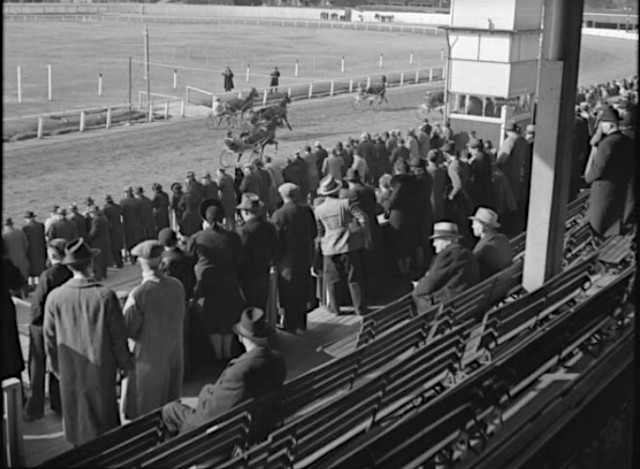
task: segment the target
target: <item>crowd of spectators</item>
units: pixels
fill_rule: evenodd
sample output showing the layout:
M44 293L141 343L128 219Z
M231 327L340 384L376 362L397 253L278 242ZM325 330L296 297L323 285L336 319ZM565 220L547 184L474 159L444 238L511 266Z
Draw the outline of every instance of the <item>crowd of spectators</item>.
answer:
M119 203L107 194L101 207L89 196L83 208L54 206L43 224L29 211L20 229L8 218L3 229L4 270L12 292L25 297L35 289L30 326L29 373L32 389L24 412L27 419L41 418L44 412L45 359L49 359L51 408L63 413L67 438L77 446L120 424L115 381L124 376L122 413L129 420L177 399L189 364L190 328L195 328L209 339L215 360L229 365L216 385L202 389L196 410L171 404L164 413L170 433L214 416L243 399L260 395L285 381L286 368L281 357L265 344L272 322L289 333L305 333L307 313L322 303L336 316L352 303L356 314L366 315L372 303L381 300L390 277L413 283L416 301L439 292L452 296L509 265L513 256L507 238L525 228L530 184L535 125L520 129L513 121L506 124L504 142L498 147L472 133L465 148L456 148L449 122L431 124L426 120L417 128L361 135L326 149L321 142L298 149L281 166L268 157L239 166L233 175L219 168L215 178L206 172L199 181L190 170L184 183L172 183L169 194L156 182L150 199L142 187L126 187ZM634 148L637 77L614 84L578 90L569 196L574 199L582 187L592 186L588 219L596 236L618 235L633 220ZM125 262L140 263L143 281L123 299L101 284L109 267L122 268ZM22 361L20 350L6 349L18 338L14 323L2 323L11 340L4 340L3 366L14 358L13 375L19 375ZM247 349L240 359L234 360L234 333ZM609 96L615 92L624 96L611 106L592 98ZM283 313L269 316L275 296ZM264 380L264 366L273 371L274 380Z

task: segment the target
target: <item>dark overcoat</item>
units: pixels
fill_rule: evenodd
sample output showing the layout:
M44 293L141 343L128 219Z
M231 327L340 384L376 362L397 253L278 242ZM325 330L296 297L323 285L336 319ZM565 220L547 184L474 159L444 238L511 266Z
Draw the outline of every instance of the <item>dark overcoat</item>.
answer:
M109 223L105 216L101 213L97 213L90 216L90 228L87 239L88 243L94 248L101 250L94 260L94 266L95 272L99 275L100 279L106 277L107 267L112 264L111 245L109 233Z
M202 320L209 335L216 333L224 335L232 333L232 327L239 319L244 306L239 277L239 269L244 260L244 253L239 235L234 232L217 227L202 230L192 235L188 243L188 251L197 258L194 270L197 280L194 298L203 298L202 313Z
M633 140L618 131L606 136L599 144L592 164L585 174L585 181L591 185L590 200L587 217L593 229L601 236L611 236L620 234L632 173L630 169L634 167L634 151Z
M418 189L414 175L402 174L394 176L391 182L392 194L389 200L389 213L388 218L389 222L390 242L389 248L391 257L396 258L404 258L413 254L418 242L419 224L418 217L420 200L418 194Z
M29 262L29 275L33 277L39 276L46 269L47 254L46 250L45 231L43 224L32 219L23 226L22 229L28 241L28 247L27 254Z
M170 227L169 208L170 203L168 194L163 191L155 191L152 201L153 212L153 216L156 228L159 231L165 228Z
M196 280L194 269L195 263L195 258L177 247L173 247L164 251L162 255L162 261L159 269L166 275L172 276L180 281L185 291L185 296L187 300L192 298Z
M1 362L1 376L3 380L9 377L14 377L18 378L24 367L24 363L18 334L16 314L16 309L12 299L10 290L17 290L23 287L25 281L19 269L8 259L3 259L3 277L2 288L3 304L0 313L2 316L2 354L0 358Z
M448 176L445 167L433 165L427 165L427 172L431 179L431 195L430 200L432 208L433 223L445 220L445 210L446 188Z
M136 198L140 201L141 213L141 220L143 228L144 235L144 239L153 239L156 237L157 233L155 225L154 209L152 201L147 197L143 194L139 194Z
M116 376L118 369L129 371L133 366L133 358L128 349L124 319L119 301L113 291L90 279L72 279L49 293L45 305L44 332L45 346L52 370L59 379L65 432L67 440L75 446L89 442L107 431L120 425L116 391Z
M65 218L63 218L53 221L46 232L46 235L49 240L53 239L60 238L70 241L79 236L76 227L74 223Z
M105 203L103 210L104 214L109 223L109 233L112 252L119 251L123 248L123 236L122 213L122 207L115 203Z
M128 252L135 246L143 240L144 234L142 220L142 208L139 199L132 197L126 197L120 201L122 213L125 247Z
M501 233L491 233L480 239L473 249L473 253L478 262L480 278L481 281L510 266L513 261L513 250L507 237Z
M419 174L415 175L417 190L417 194L419 202L417 206L418 210L418 239L417 241L419 246L427 246L430 244L429 237L432 233L433 217L431 203L431 194L432 190L431 185L431 179L425 170L423 174Z
M86 239L88 233L89 223L86 217L79 213L72 213L68 220L72 222L76 227L77 236Z

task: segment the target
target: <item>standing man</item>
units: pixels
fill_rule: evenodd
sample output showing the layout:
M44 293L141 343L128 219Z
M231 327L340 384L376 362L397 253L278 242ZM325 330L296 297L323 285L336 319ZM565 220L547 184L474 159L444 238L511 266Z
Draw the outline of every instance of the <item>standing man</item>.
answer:
M144 188L140 186L136 188L135 195L139 202L141 209L141 219L143 230L143 239L155 239L157 234L155 225L153 203L144 193Z
M40 275L46 268L47 252L45 237L45 232L44 225L36 220L36 216L32 211L28 211L25 216L26 224L21 228L27 240L27 254L29 265L29 283L34 285Z
M313 260L314 242L317 232L313 212L308 205L299 203L299 189L297 185L290 183L284 183L278 189L284 204L272 215L272 222L276 225L278 236L278 245L275 259L275 263L278 274L278 290L281 307L285 310L282 325L286 331L306 330L307 301L309 296L311 281L310 271Z
M324 261L324 276L327 292L329 309L335 314L339 314L339 307L336 295L336 286L341 281L347 281L356 314L362 315L366 314L366 300L362 267L362 249L371 244L369 226L366 215L359 207L350 203L348 199L340 199L338 195L343 186L332 177L328 176L321 181L318 194L325 197L324 201L315 208L317 230Z
M87 218L93 205L90 206L86 216L79 213L77 205L75 203L70 205L70 214L69 220L75 225L76 229L77 237L81 237L86 238L88 231L89 225L89 221Z
M2 233L2 238L7 257L20 271L25 283L21 288L25 299L28 293L27 288L27 280L29 275L28 246L28 241L23 231L15 228L11 218L7 218L4 225Z
M519 232L523 221L522 213L523 209L522 192L522 185L523 167L526 160L529 147L526 141L519 133L519 129L514 121L510 121L505 126L506 138L499 149L497 157L497 162L498 168L502 170L506 177L517 200L518 207L515 214L502 222L506 224L505 229L509 232Z
M224 78L223 79L223 85L225 92L229 92L233 90L234 88L234 83L233 81L234 75L232 71L228 65L225 70L222 74Z
M60 382L65 435L69 442L77 447L120 425L116 391L116 377L118 372L127 372L133 368L133 359L127 347L127 339L124 318L116 294L93 279L93 260L98 251L90 249L83 239L77 238L65 246L65 255L61 263L71 270L74 277L50 293L45 304L44 331L45 347L53 373L57 376Z
M211 174L207 171L202 177L201 182L203 189L203 196L205 200L211 198L218 199L220 198L218 185L216 181L212 180Z
M144 234L142 220L142 209L139 200L133 197L133 190L130 186L125 189L125 197L119 202L122 209L122 215L124 234L124 239L125 249L132 265L135 265L135 260L131 254L131 249L144 239Z
M58 208L57 213L57 220L53 221L46 232L47 239L51 239L62 238L68 241L75 239L78 235L75 224L66 218L67 214L66 209L62 208Z
M474 216L470 217L471 222L471 226L474 236L480 239L474 248L473 253L478 263L480 276L479 282L510 266L513 261L513 251L507 237L503 234L496 231L501 226L498 222L498 215L492 210L485 207L479 207Z
M235 230L236 226L236 221L235 219L237 200L234 187L234 181L232 177L226 173L225 169L221 168L217 170L217 181L220 193L220 199L225 217L225 221L229 230Z
M110 254L110 250L111 244L109 236L109 222L97 205L92 205L89 216L90 226L89 232L87 237L87 241L91 247L99 250L99 253L95 256L94 263L94 267L95 279L99 282L107 278L107 268L112 262Z
M171 227L176 228L180 221L184 212L182 201L184 194L182 186L179 182L175 182L170 187L172 192L170 206L174 214L174 218Z
M271 77L270 84L270 93L277 93L279 84L280 73L277 66L275 66L273 71L271 72L270 77Z
M133 371L129 373L123 404L125 418L134 419L180 397L183 377L183 323L185 311L185 291L179 280L163 274L160 268L164 247L157 240L147 240L134 247L132 254L137 257L142 271L142 283L130 292L123 309L124 319L128 337L134 341L133 353L135 357L135 365Z
M107 194L105 197L105 204L103 209L103 213L109 224L109 235L111 256L114 263L117 268L123 268L122 252L124 236L122 221L122 207L115 203L111 195Z
M169 197L167 193L163 191L162 185L158 183L153 183L152 188L154 193L152 201L153 215L156 230L159 231L170 226L169 208L170 204Z
M320 179L323 175L323 171L324 161L328 158L328 153L319 141L316 141L314 145L314 151L316 158L316 164L318 176Z
M599 128L596 134L601 134L602 138L596 137L596 150L590 155L586 168L584 177L586 182L591 185L590 200L587 217L592 228L598 236L607 237L621 234L626 201L632 175L635 164L634 141L619 131L619 117L617 111L610 107L606 107L599 119Z
M275 226L270 221L266 220L264 215L265 209L264 205L257 194L244 193L241 202L237 208L245 223L238 230L245 253L245 261L241 268L240 277L247 306L259 308L266 311L269 289L269 273L277 250L277 234Z
M51 266L41 274L34 295L34 299L31 306L31 320L29 326L29 374L31 394L25 407L24 417L25 421L33 421L44 417L45 383L46 369L46 357L43 330L43 326L46 300L50 292L71 279L72 275L68 268L61 264L64 254L64 248L67 242L63 239L54 239L49 242L46 249ZM48 373L50 406L53 411L60 414L62 411L58 378L52 373Z
M328 157L324 160L321 174L324 176L331 176L338 181L342 181L343 176L346 172L345 166L345 162L343 158L337 154L335 148Z
M56 203L52 208L48 218L44 220L45 234L48 232L49 228L53 222L57 220L58 218L57 212L60 207ZM48 237L47 240L49 239Z

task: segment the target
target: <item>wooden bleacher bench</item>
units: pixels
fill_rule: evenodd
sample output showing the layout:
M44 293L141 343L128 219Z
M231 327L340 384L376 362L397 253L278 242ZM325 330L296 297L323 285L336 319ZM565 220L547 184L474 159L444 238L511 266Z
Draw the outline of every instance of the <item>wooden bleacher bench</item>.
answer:
M613 236L606 241L598 250L598 261L608 270L621 268L629 264L635 254L633 250L633 238L630 236Z
M410 293L394 301L386 306L366 315L363 320L363 325L357 341L358 347L363 345L374 339L379 331L389 329L400 322L416 315L416 307Z

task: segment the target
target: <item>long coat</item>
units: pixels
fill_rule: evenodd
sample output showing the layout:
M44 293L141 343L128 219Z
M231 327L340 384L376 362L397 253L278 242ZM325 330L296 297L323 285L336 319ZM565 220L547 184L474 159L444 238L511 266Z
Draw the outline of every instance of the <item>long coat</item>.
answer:
M632 174L630 169L634 167L634 146L632 140L618 131L608 135L599 143L591 165L588 165L584 180L591 185L590 200L587 217L594 230L601 236L612 236L620 233L622 225L626 201Z
M504 173L508 180L513 192L516 197L521 193L523 166L526 159L529 148L525 139L515 133L510 132L507 138L505 139L498 152L497 159L497 165Z
M81 237L86 239L88 232L88 227L89 223L86 217L79 213L74 213L69 217L69 221L70 221L76 226L77 236Z
M94 248L101 250L94 260L94 267L99 279L106 277L107 268L113 261L111 253L111 244L109 234L109 222L102 213L92 214L90 221L90 228L87 239L88 243Z
M27 279L29 275L28 246L28 241L26 236L21 230L10 227L4 227L2 234L2 238L8 257L19 270L23 277Z
M492 233L480 239L473 249L473 253L478 262L480 278L480 282L511 265L513 261L513 251L508 239L504 234L498 233Z
M432 190L431 185L431 177L425 170L423 174L418 174L415 176L418 192L417 194L419 201L417 206L418 210L418 246L427 246L430 244L429 237L432 233L433 217L431 202L431 194Z
M19 269L8 259L3 259L2 306L0 313L2 316L2 354L0 357L0 370L2 379L10 377L18 377L24 368L24 361L20 345L17 326L16 309L12 299L10 290L16 290L21 288L25 281L21 274Z
M143 228L144 235L144 239L153 239L156 237L157 233L155 224L153 204L151 200L143 194L139 194L136 198L140 201L141 213L141 220Z
M68 241L70 241L79 236L76 227L74 223L65 218L61 218L52 222L48 229L45 233L48 239L50 240L58 238L62 238Z
M448 176L445 167L429 164L426 169L431 179L431 193L430 200L432 208L433 223L445 220L445 209L446 187Z
M45 348L50 361L52 371L59 377L65 433L68 441L75 446L83 444L120 425L116 391L116 370L130 370L133 366L133 358L128 350L125 325L119 301L113 291L90 279L72 279L49 293L45 306L44 331Z
M122 213L122 207L115 203L106 203L103 208L103 212L109 223L109 233L112 252L119 251L123 248L123 236Z
M241 293L239 275L239 269L244 260L244 254L240 238L237 233L216 227L202 230L194 234L189 240L187 248L190 253L196 257L197 261L194 269L197 281L194 297L198 299L203 297L202 314L202 319L208 334L231 334L233 325L239 320L244 305Z
M142 283L130 292L123 309L125 323L128 337L134 341L133 351L135 358L135 366L128 376L127 391L124 398L124 414L127 419L133 419L145 414L173 400L180 398L183 378L183 323L185 311L185 291L179 280L160 273L143 276Z
M153 216L156 228L159 231L170 226L169 209L170 202L168 194L163 191L155 191L152 201L153 212Z
M28 242L28 248L27 252L29 264L29 276L35 277L40 275L45 270L47 257L44 225L43 224L32 219L23 226L22 230L26 237Z
M220 199L222 203L225 215L227 221L231 220L235 222L235 216L237 201L234 188L234 181L232 177L226 174L224 174L219 177L218 183L220 194Z
M122 208L122 213L125 247L128 252L135 246L143 240L144 234L142 220L142 210L139 199L132 197L126 197L119 202Z
M389 200L389 214L388 216L391 241L389 246L391 257L398 259L410 256L414 251L417 245L418 239L418 224L419 202L418 189L414 176L405 174L394 176L391 183L393 190L392 194Z

